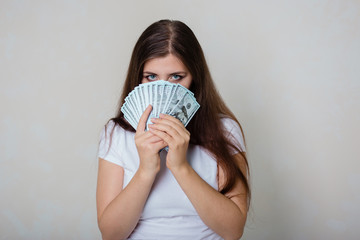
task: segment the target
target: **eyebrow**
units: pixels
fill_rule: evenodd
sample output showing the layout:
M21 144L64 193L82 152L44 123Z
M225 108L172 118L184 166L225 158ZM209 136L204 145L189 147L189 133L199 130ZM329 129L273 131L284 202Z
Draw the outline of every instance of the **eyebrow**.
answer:
M178 72L171 73L171 75L183 74L186 75L187 73L188 72L180 71Z
M145 73L148 74L154 74L156 73L145 71L147 72L143 72L145 75Z
M182 74L187 75L187 72L183 71L178 71L180 72L175 72L168 74L171 75L175 75ZM150 74L153 75L151 74L156 75L158 74L152 72L146 71L147 72L143 72L143 74Z

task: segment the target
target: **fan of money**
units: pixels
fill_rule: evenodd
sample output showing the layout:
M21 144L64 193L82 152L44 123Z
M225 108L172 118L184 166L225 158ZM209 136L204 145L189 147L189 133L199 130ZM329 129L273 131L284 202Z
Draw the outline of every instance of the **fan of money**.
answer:
M199 108L200 106L196 100L193 93L191 91L179 84L172 83L162 80L161 80L151 82L138 85L125 99L125 102L121 108L122 113L124 114L124 118L129 122L132 127L136 130L141 116L149 104L151 104L153 108L147 121L146 130L148 129L148 124L151 124L150 118L158 118L160 113L167 114L172 116L178 119L186 126Z

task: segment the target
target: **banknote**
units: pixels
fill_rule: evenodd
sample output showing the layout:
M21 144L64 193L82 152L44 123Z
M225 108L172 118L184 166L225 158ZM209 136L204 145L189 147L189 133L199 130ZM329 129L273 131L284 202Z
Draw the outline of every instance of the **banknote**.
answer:
M182 99L178 102L175 106L171 107L172 109L169 115L173 116L178 119L182 122L184 126L186 126L199 108L200 106L192 94L188 92L186 92Z
M164 113L169 115L172 110L180 101L185 95L188 90L185 88L183 88L179 83L174 90L170 99L169 102L168 102Z
M134 88L125 99L125 101L121 108L121 111L124 115L124 117L135 130L143 113L147 107L147 106L151 104L153 108L147 121L145 130L148 130L148 125L152 124L150 118L158 118L160 113L168 114L178 119L186 126L197 111L200 106L192 92L188 89L179 84L172 83L163 80L159 80L147 83L140 84Z
M137 122L138 122L136 118L131 110L128 106L126 102L125 102L121 109L122 113L123 111L124 117L130 124L134 129L137 129L137 124L138 126Z
M167 108L168 104L169 103L172 96L173 91L176 87L176 85L174 84L166 84L165 86L164 84L163 97L161 102L160 111L161 113L165 113Z

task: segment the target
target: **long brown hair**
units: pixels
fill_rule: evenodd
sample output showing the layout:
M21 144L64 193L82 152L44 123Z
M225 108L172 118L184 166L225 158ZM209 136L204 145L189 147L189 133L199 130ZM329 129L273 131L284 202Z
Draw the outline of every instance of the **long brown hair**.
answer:
M192 78L190 89L194 94L201 107L190 122L187 128L191 134L190 144L193 144L201 146L208 150L215 158L224 171L226 181L220 192L224 194L230 191L233 187L238 176L246 188L248 199L250 199L250 189L247 177L249 173L248 169L248 165L245 153L245 149L241 149L231 142L227 136L222 125L221 118L225 116L234 120L239 126L242 132L241 126L234 115L227 107L217 91L211 76L201 47L196 37L190 28L185 24L179 21L161 20L149 26L142 34L134 47L122 93L119 103L118 111L116 117L110 119L125 129L131 131L135 131L125 119L120 107L122 106L126 97L142 80L144 64L150 59L161 57L172 54L181 60L191 74ZM232 153L235 148L244 158L247 166L247 172L243 173L237 164L235 158Z

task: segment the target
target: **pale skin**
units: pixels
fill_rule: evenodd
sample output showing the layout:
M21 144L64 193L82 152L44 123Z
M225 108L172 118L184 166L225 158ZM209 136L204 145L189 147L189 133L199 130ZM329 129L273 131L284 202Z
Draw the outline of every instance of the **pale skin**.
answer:
M156 176L160 169L160 160L159 151L166 146L170 146L166 159L166 167L171 171L178 183L193 205L203 222L215 232L225 239L238 239L242 236L247 214L247 201L245 187L238 178L235 187L225 195L221 194L202 179L187 162L186 155L190 138L190 134L180 121L172 116L161 114L159 119L152 119L153 124L149 126L149 131L145 131L146 121L153 107L149 106L141 116L135 136L135 142L140 160L139 168L127 186L123 188L124 168L100 158L99 163L97 190L97 206L98 224L104 240L111 239L126 239L131 233L138 222ZM165 57L152 59L145 63L142 82L156 81L160 79L179 83L185 87L189 88L193 77L179 59L172 55L168 55ZM240 154L236 154L237 163L242 171L246 174L246 162ZM224 172L219 167L219 187L223 185L225 181Z

